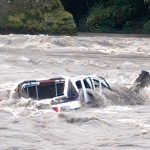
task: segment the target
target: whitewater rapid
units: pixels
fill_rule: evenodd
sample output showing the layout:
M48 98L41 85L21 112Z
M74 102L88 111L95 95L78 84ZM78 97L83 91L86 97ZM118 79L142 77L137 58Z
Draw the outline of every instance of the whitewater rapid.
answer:
M96 35L85 34L77 36L59 36L37 35L17 35L11 34L9 35L0 35L0 119L0 149L17 150L45 150L54 149L59 150L88 149L92 150L99 149L136 149L150 149L149 140L150 142L150 107L148 99L149 95L145 98L146 102L144 105L125 105L115 106L109 105L105 108L83 108L79 111L59 113L55 113L48 109L39 110L31 100L16 100L10 99L10 91L17 86L18 83L26 80L46 78L63 75L66 76L73 76L86 74L97 74L104 77L112 86L120 86L130 87L133 81L143 69L150 71L150 37L131 36L102 34ZM124 95L126 96L130 98L129 95Z

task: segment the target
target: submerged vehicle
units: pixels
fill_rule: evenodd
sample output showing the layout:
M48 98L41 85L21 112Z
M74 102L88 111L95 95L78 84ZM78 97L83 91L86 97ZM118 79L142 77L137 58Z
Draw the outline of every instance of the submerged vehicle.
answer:
M87 89L98 90L101 92L102 88L106 88L110 89L109 85L104 78L100 77L98 77L95 75L82 75L84 76L70 77L57 77L44 80L31 80L25 81L20 83L15 90L19 98L31 98L31 99L40 101L40 100L49 102L53 110L58 111L75 110L80 108L81 107L81 103L80 99L79 94L82 90L82 95L86 103L89 103Z

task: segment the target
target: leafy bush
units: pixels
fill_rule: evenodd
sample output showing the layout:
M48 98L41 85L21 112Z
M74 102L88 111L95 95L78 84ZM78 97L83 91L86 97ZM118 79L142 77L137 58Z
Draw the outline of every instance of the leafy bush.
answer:
M59 0L23 0L25 1L17 0L11 0L9 5L10 9L8 10L11 10L0 25L1 28L7 28L18 31L30 32L31 31L42 33L55 34L74 34L76 31L76 26L73 19L73 16L69 13L65 11Z
M144 25L144 32L150 34L150 18Z
M110 23L109 19L111 16L112 12L112 8L110 7L106 7L106 8L99 5L97 5L93 7L90 11L88 16L85 21L86 21L85 24L85 26L88 31L101 32L107 32L109 28L109 32L111 30L112 26L111 21Z
M127 21L125 25L124 24L123 32L126 33L142 33L143 22L132 20L131 21Z
M109 1L104 0L100 0L100 3L97 4L89 10L88 15L80 20L80 27L83 30L84 25L86 29L86 31L95 32L119 32L134 33L134 32L138 33L142 32L142 28L144 20L143 21L143 22L140 21L136 22L136 18L143 18L144 15L147 10L143 10L145 9L144 2L143 0L107 0Z
M140 33L144 32L145 33L149 33L149 20L150 16L149 9L149 0L8 0L0 0L1 13L0 14L0 32L4 29L17 32L41 33L58 34L72 34L76 33L76 25L77 23L79 31L92 32L111 32ZM72 15L68 12L70 12L74 15L74 19ZM65 7L67 11L64 10L64 6ZM75 19L76 24L74 23Z

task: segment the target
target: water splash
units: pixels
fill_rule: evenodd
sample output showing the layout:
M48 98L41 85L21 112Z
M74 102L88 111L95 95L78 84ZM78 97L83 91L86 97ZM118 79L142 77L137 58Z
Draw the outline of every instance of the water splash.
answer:
M0 35L0 84L0 108L1 106L0 115L1 120L0 123L0 149L34 149L42 149L46 150L53 149L108 149L150 149L149 139L150 135L149 128L150 122L149 117L150 113L150 109L146 102L144 97L145 93L150 93L148 87L143 88L140 92L144 92L141 99L125 86L131 87L131 82L142 69L148 70L150 65L149 56L149 49L150 45L149 38L139 37L131 37L120 35L91 35L86 34L86 36L76 36L72 37L64 36L22 35ZM29 99L23 100L17 100L11 92L9 100L9 94L15 84L27 80L41 78L49 78L50 76L61 75L73 76L85 74L92 74L94 73L103 76L109 83L113 84L113 91L103 90L103 96L90 90L91 94L96 96L92 103L78 111L72 112L67 112L62 116L49 110L46 104L36 104L38 103ZM136 104L143 104L143 98L145 103L144 105L133 105ZM119 82L123 86L117 86Z

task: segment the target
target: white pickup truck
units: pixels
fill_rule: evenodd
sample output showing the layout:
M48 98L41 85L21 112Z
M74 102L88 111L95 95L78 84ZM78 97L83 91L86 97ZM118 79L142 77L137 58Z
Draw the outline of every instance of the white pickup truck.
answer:
M82 95L84 99L85 102L88 103L88 96L87 89L98 90L101 92L103 87L110 89L110 87L104 78L96 76L97 75L81 75L83 76L71 77L57 77L44 80L33 80L25 81L20 83L15 90L19 98L23 97L24 98L30 98L34 100L38 100L46 101L50 103L53 110L57 111L72 110L78 109L81 107L81 103L80 99L79 94L82 90Z

